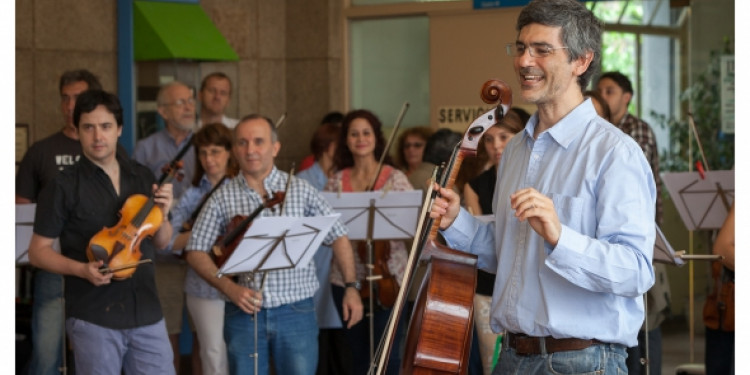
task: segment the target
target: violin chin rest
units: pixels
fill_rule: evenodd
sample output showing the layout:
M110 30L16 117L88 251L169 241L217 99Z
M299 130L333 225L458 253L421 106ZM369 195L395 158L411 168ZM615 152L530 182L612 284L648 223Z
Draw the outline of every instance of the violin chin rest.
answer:
M105 249L101 246L96 244L92 244L89 248L95 260L100 260L106 263L108 262L109 255L106 249Z

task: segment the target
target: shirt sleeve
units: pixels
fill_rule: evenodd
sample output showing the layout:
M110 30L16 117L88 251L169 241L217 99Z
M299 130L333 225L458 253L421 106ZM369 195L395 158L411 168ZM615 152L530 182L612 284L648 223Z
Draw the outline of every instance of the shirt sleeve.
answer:
M448 246L454 249L474 254L478 256L478 262L477 267L493 274L497 272L497 257L495 245L494 230L494 222L484 223L474 217L461 207L458 215L450 227L441 232Z
M594 208L598 223L595 237L584 235L563 224L558 244L545 260L545 264L556 273L582 288L596 292L611 293L628 297L636 297L646 292L655 283L652 262L655 233L654 211L656 190L650 168L641 150L634 145L624 150L615 150L603 164L598 181ZM552 198L558 210L566 206L566 202Z
M59 182L59 176L44 187L40 193L35 214L34 233L49 238L58 238L62 232L64 225L67 221L68 211L66 208L66 198L62 186Z
M28 150L24 156L19 167L16 177L16 195L23 197L32 201L36 201L37 196L40 192L38 191L40 183L37 171L33 167L38 164L34 157L37 154L36 149L33 144Z
M222 209L220 203L220 194L213 194L207 201L195 221L191 235L185 249L209 252L217 238L224 230L228 222L225 215L222 213Z

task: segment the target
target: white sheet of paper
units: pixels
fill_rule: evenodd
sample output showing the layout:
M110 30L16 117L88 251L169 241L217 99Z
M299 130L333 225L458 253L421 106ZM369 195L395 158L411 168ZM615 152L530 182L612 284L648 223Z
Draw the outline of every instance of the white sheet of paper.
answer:
M218 272L219 275L249 272L259 272L302 267L307 265L336 221L340 218L339 214L326 216L308 217L293 217L281 216L256 218L232 254Z
M718 183L724 191L730 206L734 202L735 179L733 170L723 170L706 172L706 178L702 180L697 172L662 173L662 179L685 225L688 230L717 229L721 227L729 212L723 203L716 185Z
M15 254L16 264L20 265L29 263L28 254L28 249L33 232L36 204L33 203L29 204L15 204L15 215ZM60 253L59 239L55 239L53 243L53 249Z
M368 212L371 201L375 207L373 234L373 240L393 239L410 239L414 237L420 210L422 205L422 190L414 190L410 191L390 191L386 193L381 191L365 192L347 192L339 194L334 192L321 192L322 196L332 205L334 211L342 215L341 221L349 228L348 237L352 240L367 240Z

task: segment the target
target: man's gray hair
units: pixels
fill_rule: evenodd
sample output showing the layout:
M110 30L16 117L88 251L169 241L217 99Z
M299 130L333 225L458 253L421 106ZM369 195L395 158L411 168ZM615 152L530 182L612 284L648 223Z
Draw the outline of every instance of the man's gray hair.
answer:
M522 28L532 23L536 23L552 27L561 27L561 38L569 56L569 62L582 57L588 52L593 52L593 58L587 70L577 78L581 89L584 89L594 74L599 69L601 58L602 22L578 0L532 0L520 13L517 22L516 29L519 33Z
M236 134L236 130L241 123L252 120L259 119L265 120L265 122L270 126L271 132L272 142L278 142L278 135L277 130L273 121L269 117L259 114L255 113L251 114L245 116L240 119L235 129L235 136Z

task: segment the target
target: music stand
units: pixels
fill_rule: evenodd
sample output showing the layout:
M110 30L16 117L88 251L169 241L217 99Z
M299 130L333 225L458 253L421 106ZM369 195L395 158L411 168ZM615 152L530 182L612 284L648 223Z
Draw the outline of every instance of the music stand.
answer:
M382 279L382 275L373 275L374 263L372 240L379 240L414 239L420 209L422 205L422 190L411 191L381 191L337 193L327 192L322 192L323 197L329 202L335 211L341 213L343 221L349 229L349 238L353 240L365 240L367 248L366 267L368 271L367 279L369 291L369 339L370 359L374 359L374 281Z
M733 170L721 170L719 171L663 173L662 179L686 228L690 231L690 250L688 254L683 251L675 252L676 256L686 260L716 260L721 258L720 256L708 255L692 255L692 232L698 230L714 230L720 228L727 216L735 195L735 179ZM691 262L689 272L690 276L689 291L689 309L690 361L694 362L694 300L693 269Z
M263 273L262 281L258 291L262 292L267 272L306 266L310 261L331 228L339 218L340 213L326 216L306 217L293 217L281 216L256 218L243 236L240 242L221 268L217 272L217 277L241 273ZM253 356L255 360L255 374L258 370L257 331L257 320L254 313L255 352Z

